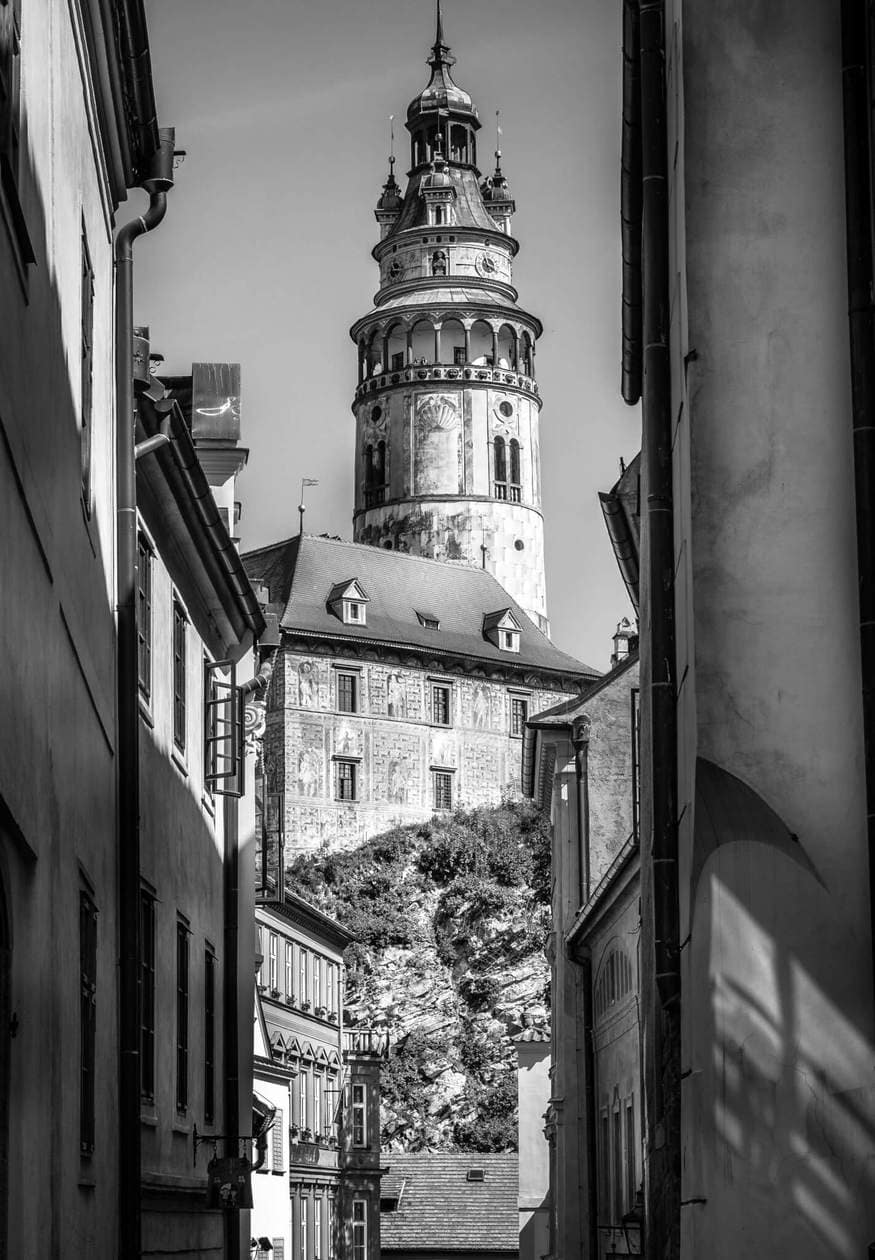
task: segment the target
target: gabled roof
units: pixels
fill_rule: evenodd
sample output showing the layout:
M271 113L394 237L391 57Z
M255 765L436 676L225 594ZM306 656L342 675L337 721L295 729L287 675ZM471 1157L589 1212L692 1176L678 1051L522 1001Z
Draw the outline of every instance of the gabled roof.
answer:
M337 582L332 588L328 596L328 602L332 603L344 599L351 599L363 602L369 602L369 598L359 582L353 578Z
M391 1188L396 1193L403 1189L396 1210L380 1212L381 1252L387 1256L397 1251L450 1252L471 1252L516 1255L519 1250L518 1187L518 1154L484 1154L476 1152L441 1152L412 1154L392 1153L384 1157L388 1172L382 1182L381 1197L394 1197L385 1192ZM470 1169L483 1169L484 1181L467 1180Z
M592 682L600 673L558 650L491 575L481 568L412 556L405 553L305 534L244 555L243 564L252 582L268 586L270 612L278 613L283 631L340 642L378 644L422 650L430 655L463 656L522 670L544 670ZM367 625L340 625L328 608L328 597L337 584L349 581L352 574L369 593ZM510 611L520 628L520 650L511 657L483 636L484 617L498 609ZM441 628L437 631L422 626L416 610L431 609Z
M521 628L509 606L504 608L485 614L483 624L484 631L492 629L506 629L519 631Z

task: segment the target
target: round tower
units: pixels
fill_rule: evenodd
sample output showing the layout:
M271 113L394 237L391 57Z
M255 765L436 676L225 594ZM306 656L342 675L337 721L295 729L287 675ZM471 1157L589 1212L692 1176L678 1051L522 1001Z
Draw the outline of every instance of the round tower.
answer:
M439 0L436 37L429 59L431 81L408 107L406 126L410 134L411 163L404 195L394 177L394 157L375 212L382 236L372 253L380 268L380 287L371 310L350 329L358 350L359 374L353 405L356 427L354 538L359 542L487 568L543 630L547 630L539 456L539 394L535 376L535 343L542 330L540 322L518 306L511 265L519 246L509 232L515 207L496 149L495 173L483 180L477 166L477 134L481 125L471 97L454 83L449 71L455 60L444 41Z

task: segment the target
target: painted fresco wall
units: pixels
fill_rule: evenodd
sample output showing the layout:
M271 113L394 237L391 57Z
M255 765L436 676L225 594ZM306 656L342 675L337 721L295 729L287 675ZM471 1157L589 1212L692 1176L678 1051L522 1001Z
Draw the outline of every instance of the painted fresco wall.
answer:
M265 742L266 793L281 797L287 853L325 845L342 848L352 846L398 822L414 822L434 813L433 782L434 767L452 771L454 807L498 803L504 795L518 793L522 740L510 734L512 697L527 700L530 713L558 702L564 693L430 671L421 667L319 657L287 651L279 658L270 694ZM337 758L354 758L359 768L359 800L349 804L335 801L334 769ZM336 673L345 668L358 673L362 711L350 714L337 711ZM432 723L431 688L436 683L451 688L451 726Z
M840 6L809 0L795 6L789 26L768 8L744 9L723 1L706 6L668 5L672 243L672 326L678 600L680 883L684 1029L682 1243L683 1260L762 1254L844 1260L864 1254L875 1233L873 1179L873 1021L865 826L844 226Z
M514 388L478 387L390 391L357 405L355 541L443 560L455 560L480 567L484 562L487 569L543 629L546 624L546 591L540 481L539 405L536 399ZM495 498L494 441L498 437L520 443L520 502ZM367 451L383 441L386 449L386 491L384 503L366 508Z

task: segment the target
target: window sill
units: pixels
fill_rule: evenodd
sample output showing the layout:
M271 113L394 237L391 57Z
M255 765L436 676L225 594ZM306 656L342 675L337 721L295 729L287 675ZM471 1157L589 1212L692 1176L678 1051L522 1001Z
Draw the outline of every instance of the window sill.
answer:
M188 778L189 774L189 770L183 753L182 753L174 743L171 753L171 759L184 778Z
M140 1124L145 1127L154 1128L158 1128L158 1120L157 1115L141 1112L140 1117Z
M190 1121L184 1116L178 1113L175 1118L171 1126L172 1132L177 1134L190 1135L192 1131L192 1126Z
M83 521L93 557L97 557L98 551L94 535L94 531L96 527L95 518L94 505L89 509L85 501L84 497L80 492L80 505Z
M145 723L150 729L154 729L154 717L151 710L150 702L140 689L138 693L138 699L140 716Z

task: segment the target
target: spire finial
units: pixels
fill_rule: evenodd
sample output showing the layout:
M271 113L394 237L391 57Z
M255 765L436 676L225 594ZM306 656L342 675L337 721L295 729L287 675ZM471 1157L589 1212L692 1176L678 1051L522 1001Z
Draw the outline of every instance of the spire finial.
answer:
M389 179L392 181L394 174L395 157L394 152L394 114L389 115Z
M503 133L500 123L501 112L498 108L496 111L496 147L495 151L496 165L496 173L500 175L501 147L501 138Z
M441 0L436 0L436 33L434 46L436 50L445 47L443 32Z

